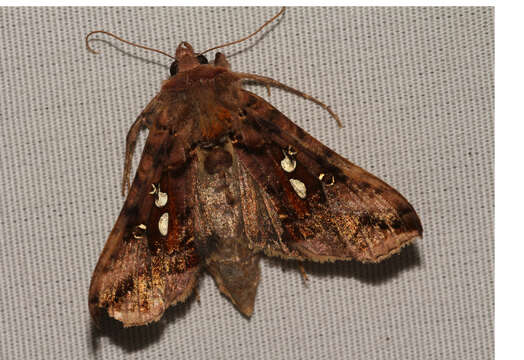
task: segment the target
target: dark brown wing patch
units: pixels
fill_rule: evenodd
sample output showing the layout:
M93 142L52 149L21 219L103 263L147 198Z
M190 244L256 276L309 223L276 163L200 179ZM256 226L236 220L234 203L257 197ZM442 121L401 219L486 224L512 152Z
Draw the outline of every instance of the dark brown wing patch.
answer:
M265 238L264 249L267 254L299 259L304 258L317 261L352 259L362 261L376 262L388 257L415 238L422 236L422 228L419 220L411 205L395 190L379 179L341 157L317 141L262 99L248 92L244 92L244 109L247 115L241 134L250 141L235 144L238 157L245 170L262 191L258 194L266 205L266 212L280 241ZM286 156L290 157L296 164L281 164ZM293 150L288 152L290 145Z

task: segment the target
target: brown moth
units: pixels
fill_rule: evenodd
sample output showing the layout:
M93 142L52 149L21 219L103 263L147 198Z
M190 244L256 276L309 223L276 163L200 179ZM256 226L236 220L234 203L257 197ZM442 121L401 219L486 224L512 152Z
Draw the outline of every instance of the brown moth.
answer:
M285 88L309 99L324 107L336 118L329 108L314 98L266 77L233 72L224 54L217 53L212 65L204 56L195 52L189 43L183 41L178 47L171 68L171 74L128 132L123 187L128 186L132 155L139 131L146 127L149 131L137 172L117 221L107 241L94 271L89 292L89 310L96 321L104 312L128 326L142 325L159 320L168 306L185 301L194 290L201 272L206 269L213 277L220 291L246 316L251 317L260 276L259 261L262 254L289 259L321 262L352 259L362 262L379 262L389 257L416 238L422 236L422 225L412 206L392 187L334 152L308 134L262 98L242 88L242 81L248 79ZM281 14L283 10L248 37L249 38Z

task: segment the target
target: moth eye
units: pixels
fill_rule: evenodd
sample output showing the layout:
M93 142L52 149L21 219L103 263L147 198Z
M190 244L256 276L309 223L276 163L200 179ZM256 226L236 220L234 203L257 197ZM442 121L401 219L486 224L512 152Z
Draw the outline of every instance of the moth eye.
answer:
M173 76L177 74L178 70L178 61L176 60L171 64L170 71L170 75Z
M208 62L207 58L203 55L199 55L198 54L197 59L200 64L208 64Z

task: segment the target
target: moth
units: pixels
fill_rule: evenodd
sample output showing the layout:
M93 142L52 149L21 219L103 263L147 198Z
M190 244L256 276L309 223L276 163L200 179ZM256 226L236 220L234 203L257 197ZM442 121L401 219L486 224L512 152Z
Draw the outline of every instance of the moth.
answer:
M220 290L247 318L253 314L256 292L260 277L259 262L262 255L301 261L317 261L356 260L362 262L380 262L422 235L422 227L416 212L404 197L386 183L327 148L262 98L242 88L242 81L257 81L267 86L280 86L317 103L336 116L327 106L312 97L269 78L257 75L233 72L224 54L217 52L213 63L209 63L203 53L196 53L188 42L182 42L177 48L168 78L131 127L127 139L123 186L129 189L126 200L94 270L89 292L89 310L96 322L104 312L127 327L147 324L159 320L169 306L185 301L195 289L199 277L204 270L211 274ZM129 187L129 177L132 156L139 131L145 127L149 132L134 180ZM250 38L282 13L284 9L248 37L210 49L223 47ZM105 31L97 30L88 35L95 33L105 33L125 42L170 56L166 53L131 43Z

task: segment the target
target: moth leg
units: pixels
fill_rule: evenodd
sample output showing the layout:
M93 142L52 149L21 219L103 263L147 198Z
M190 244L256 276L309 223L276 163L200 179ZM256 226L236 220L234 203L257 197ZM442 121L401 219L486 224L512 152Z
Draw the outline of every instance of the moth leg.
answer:
M146 117L140 115L133 124L130 129L127 135L126 142L126 149L124 169L123 173L122 186L122 195L125 195L125 191L130 188L130 174L132 163L132 159L136 144L137 139L140 131L144 128L149 128L151 125Z
M339 127L343 127L343 126L337 114L330 109L331 108L319 100L309 95L298 90L288 86L276 80L263 76L254 74L246 73L236 73L234 74L240 78L247 79L262 83L269 89L269 86L274 86L279 87L285 90L296 94L319 105L324 109L336 120Z
M299 270L306 285L309 280L309 279L305 270L302 264L298 263L297 265Z
M266 84L267 93L268 91L268 96L272 96L271 95L270 85L266 83L265 86Z
M197 286L196 288L195 286L194 291L196 300L199 304L199 305L201 304L201 300Z

